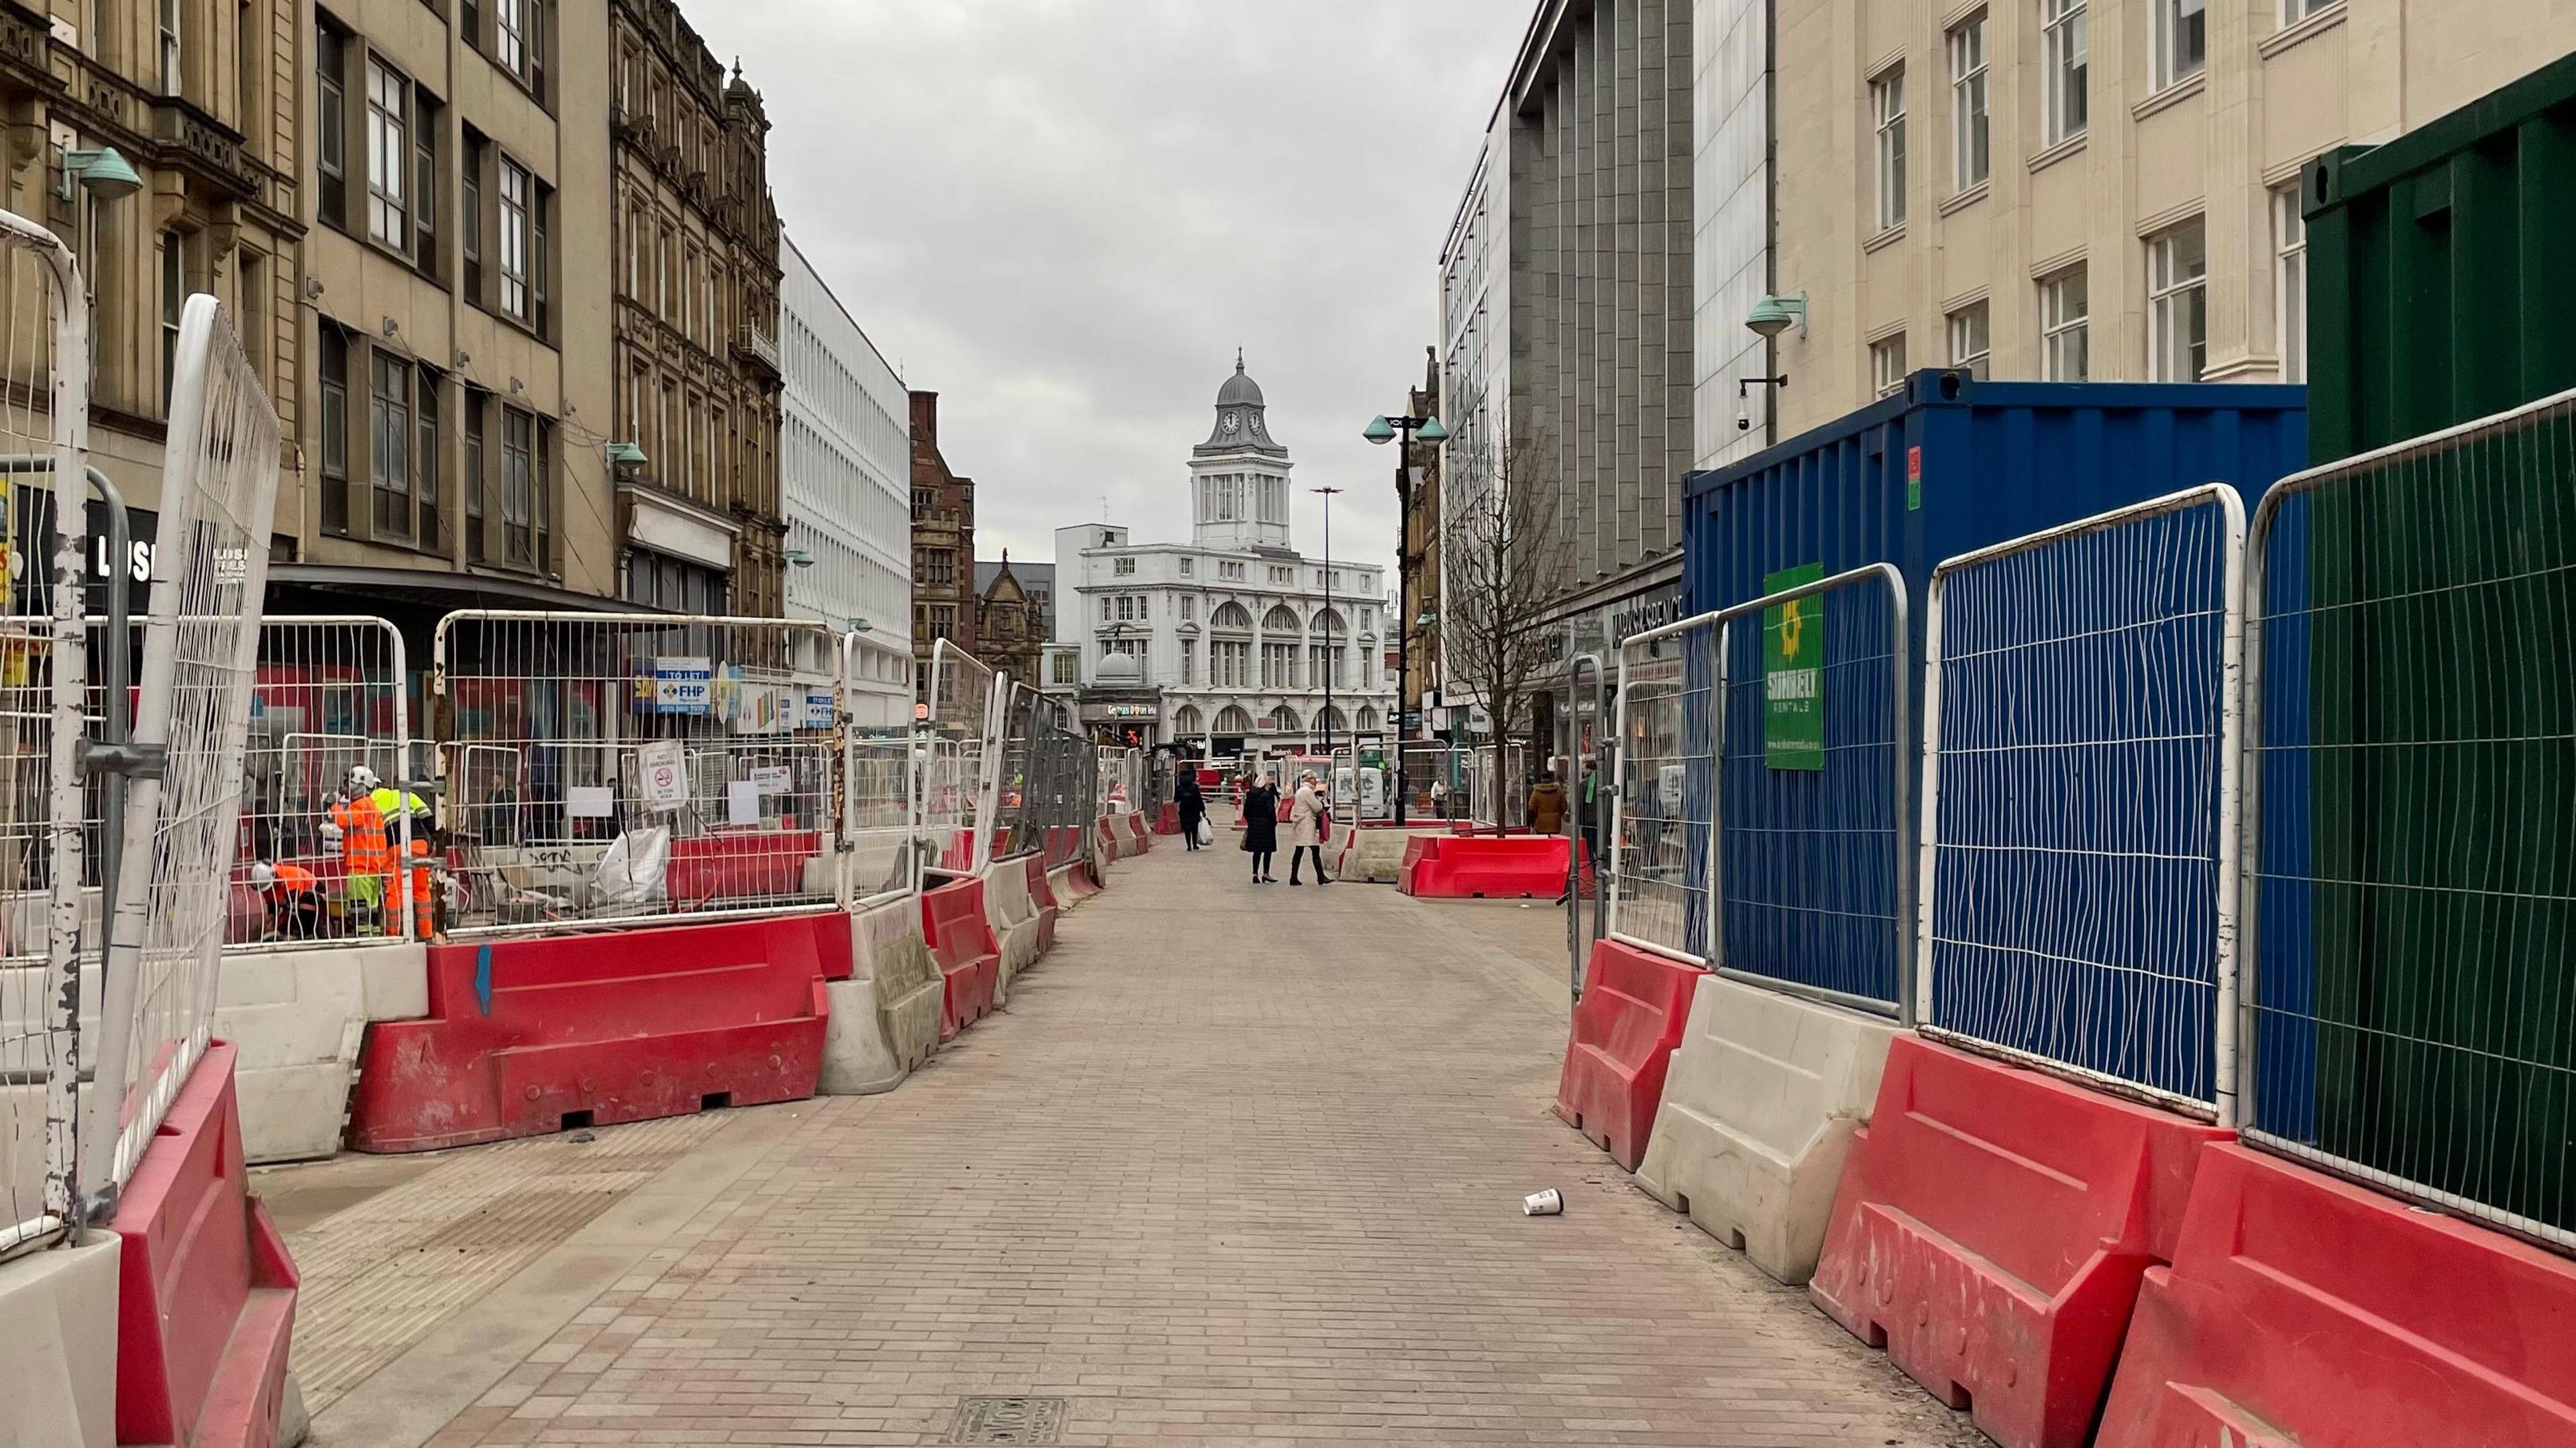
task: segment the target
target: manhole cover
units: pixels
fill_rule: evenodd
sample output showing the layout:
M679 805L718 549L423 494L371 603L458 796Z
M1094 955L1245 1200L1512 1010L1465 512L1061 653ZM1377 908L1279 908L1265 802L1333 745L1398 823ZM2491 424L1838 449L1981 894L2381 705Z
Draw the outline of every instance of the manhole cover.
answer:
M948 1442L960 1444L1050 1444L1059 1442L1068 1404L1064 1398L1019 1396L1015 1397L961 1397L956 1426Z

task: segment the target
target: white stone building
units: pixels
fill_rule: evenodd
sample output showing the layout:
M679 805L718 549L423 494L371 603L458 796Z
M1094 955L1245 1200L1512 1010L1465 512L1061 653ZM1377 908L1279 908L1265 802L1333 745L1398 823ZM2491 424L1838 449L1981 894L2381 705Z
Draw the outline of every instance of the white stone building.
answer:
M1213 430L1188 461L1194 529L1189 543L1137 543L1122 525L1088 524L1056 529L1057 607L1043 670L1048 691L1075 699L1085 723L1116 738L1133 734L1140 745L1180 744L1220 757L1253 747L1276 751L1391 732L1396 686L1385 664L1387 578L1383 566L1307 556L1293 547L1290 523L1293 461L1267 430L1264 397L1239 363L1216 397Z
M787 615L822 620L836 633L859 631L853 653L854 718L862 724L897 725L909 720L912 695L908 390L791 241L784 243L780 339L785 378L780 459L783 508L788 522Z

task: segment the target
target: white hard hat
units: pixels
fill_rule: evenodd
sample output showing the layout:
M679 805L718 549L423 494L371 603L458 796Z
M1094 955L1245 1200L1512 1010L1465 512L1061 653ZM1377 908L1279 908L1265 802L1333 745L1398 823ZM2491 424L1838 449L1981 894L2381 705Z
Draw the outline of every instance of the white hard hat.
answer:
M378 777L372 769L364 765L356 765L351 768L348 775L348 781L352 788L362 792L371 791L378 787L379 781Z
M264 890L272 888L276 880L276 873L272 865L264 861L255 863L251 872L251 882L256 888Z

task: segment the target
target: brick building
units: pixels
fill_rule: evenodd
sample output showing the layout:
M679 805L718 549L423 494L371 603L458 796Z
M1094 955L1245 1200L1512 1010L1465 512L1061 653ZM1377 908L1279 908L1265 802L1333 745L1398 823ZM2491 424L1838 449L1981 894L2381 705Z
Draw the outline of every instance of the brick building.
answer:
M936 641L943 637L972 653L977 648L977 593L974 582L974 482L951 471L940 452L938 434L938 393L911 391L912 638L918 694L927 694L929 661Z

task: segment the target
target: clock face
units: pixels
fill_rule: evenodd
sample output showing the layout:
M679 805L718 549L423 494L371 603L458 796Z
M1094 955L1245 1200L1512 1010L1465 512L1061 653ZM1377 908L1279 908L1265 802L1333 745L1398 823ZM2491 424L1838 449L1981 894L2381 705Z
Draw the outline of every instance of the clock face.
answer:
M1232 435L1240 429L1243 422L1239 413L1229 412L1221 419L1221 430L1228 435Z

